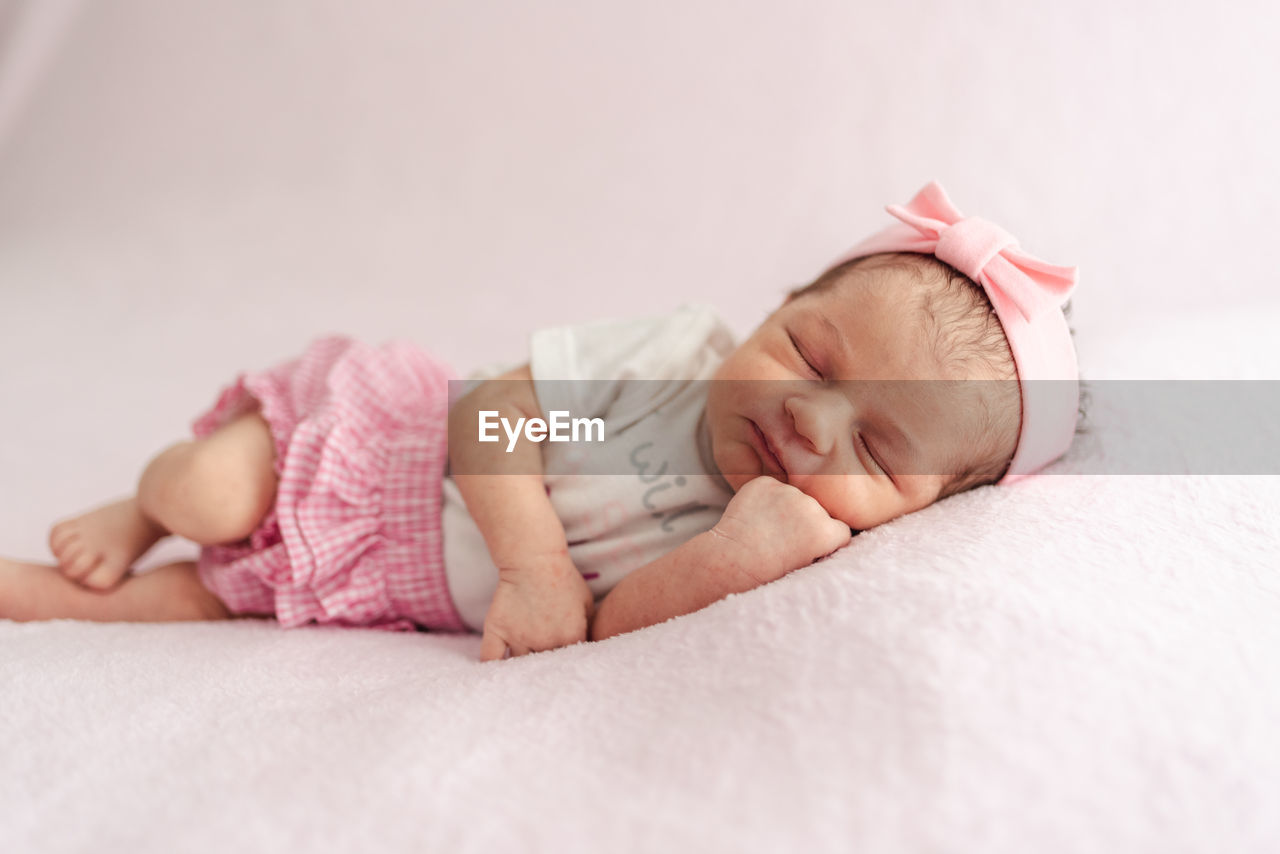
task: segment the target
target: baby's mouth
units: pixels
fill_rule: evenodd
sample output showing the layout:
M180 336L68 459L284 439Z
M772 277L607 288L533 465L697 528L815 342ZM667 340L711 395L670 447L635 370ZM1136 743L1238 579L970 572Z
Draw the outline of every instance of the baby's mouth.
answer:
M767 437L755 422L751 421L751 425L757 444L757 449L761 456L772 463L781 474L781 478L784 483L788 482L788 474L786 469L783 465L771 446Z

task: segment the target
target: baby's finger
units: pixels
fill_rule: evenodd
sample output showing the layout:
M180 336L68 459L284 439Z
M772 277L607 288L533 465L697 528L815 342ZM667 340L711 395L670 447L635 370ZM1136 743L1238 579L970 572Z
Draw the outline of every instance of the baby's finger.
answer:
M824 555L830 554L849 543L852 538L851 528L845 523L835 519L829 519L829 524L824 527L823 536L823 543L825 548Z
M482 661L502 660L508 648L506 642L501 636L491 629L486 629L483 636L480 655Z

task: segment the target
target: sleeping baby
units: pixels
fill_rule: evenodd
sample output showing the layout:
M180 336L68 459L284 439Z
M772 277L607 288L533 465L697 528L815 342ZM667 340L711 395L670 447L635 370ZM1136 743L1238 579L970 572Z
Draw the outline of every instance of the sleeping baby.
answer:
M1062 307L1075 284L1076 269L1047 264L1023 252L1012 235L985 219L962 216L935 181L904 206L887 207L897 221L858 244L807 286L797 289L741 344L708 308L689 304L667 315L541 330L531 336L529 362L482 371L455 383L447 366L412 345L397 342L374 348L341 336L318 339L296 360L240 376L193 425L194 438L161 451L144 469L134 495L61 522L49 534L56 567L0 560L0 618L153 621L271 617L287 628L307 624L482 633L481 659L494 660L617 635L688 613L794 572L846 545L854 534L978 485L1014 482L1058 459L1072 444L1080 401L1075 353ZM173 534L200 544L199 558L133 574L132 567L158 540Z

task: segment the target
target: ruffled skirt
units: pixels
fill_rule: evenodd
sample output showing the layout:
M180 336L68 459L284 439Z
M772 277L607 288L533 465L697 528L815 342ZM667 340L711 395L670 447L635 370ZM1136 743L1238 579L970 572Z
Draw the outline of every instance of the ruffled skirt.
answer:
M275 470L279 480L276 503L252 534L241 542L202 548L198 564L200 580L235 614L274 615L286 628L310 623L398 630L466 631L447 591L441 534L441 487L447 461L448 367L410 344L395 342L376 348L336 335L316 341L300 357L265 371L242 374L223 392L212 409L193 422L194 435L202 438L240 414L258 410L269 425L276 449Z

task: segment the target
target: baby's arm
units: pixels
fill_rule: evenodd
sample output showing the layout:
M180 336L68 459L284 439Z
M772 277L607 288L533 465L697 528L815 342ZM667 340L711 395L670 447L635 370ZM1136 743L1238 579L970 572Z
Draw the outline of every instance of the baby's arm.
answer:
M848 544L852 534L848 525L831 518L817 501L796 488L769 477L757 477L743 486L734 496L717 525L658 559L628 574L601 602L591 625L590 638L597 640L652 625L700 609L732 593L742 592L776 579Z
M486 618L480 657L485 660L500 659L509 647L513 655L554 648L585 640L594 603L592 593L570 559L564 528L550 503L544 486L541 444L529 442L517 443L512 453L493 453L494 446L482 446L477 442L479 410L496 410L504 417L541 417L528 364L477 387L454 404L449 413L449 455L452 474L469 512L483 536L495 566L499 567L499 583Z

